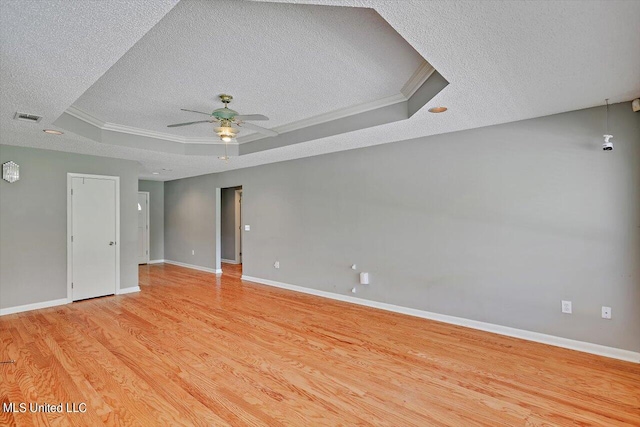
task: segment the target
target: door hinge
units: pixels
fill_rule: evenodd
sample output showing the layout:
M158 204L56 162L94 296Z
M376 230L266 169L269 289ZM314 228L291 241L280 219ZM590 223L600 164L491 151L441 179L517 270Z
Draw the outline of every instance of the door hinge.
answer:
M73 195L73 189L71 189L71 195Z
M72 290L74 287L74 285L72 281Z
M149 228L149 226L147 224L146 227L147 231Z
M72 235L71 237L71 242L75 241L74 240L74 238Z
M148 253L148 249L146 252L147 256L149 252Z

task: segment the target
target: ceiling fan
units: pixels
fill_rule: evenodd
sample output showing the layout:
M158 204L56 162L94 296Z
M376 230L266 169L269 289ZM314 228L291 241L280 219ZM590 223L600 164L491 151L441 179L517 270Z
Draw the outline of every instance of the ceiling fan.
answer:
M210 113L186 109L181 109L182 111L193 112L210 116L210 119L169 125L166 127L177 127L186 126L199 123L210 123L219 122L220 126L215 128L215 132L219 135L222 141L229 142L239 133L239 127L244 127L268 136L277 136L278 132L245 122L248 121L261 121L270 120L265 116L260 114L240 115L238 112L228 108L228 105L233 98L231 95L221 94L219 96L225 107L219 108Z

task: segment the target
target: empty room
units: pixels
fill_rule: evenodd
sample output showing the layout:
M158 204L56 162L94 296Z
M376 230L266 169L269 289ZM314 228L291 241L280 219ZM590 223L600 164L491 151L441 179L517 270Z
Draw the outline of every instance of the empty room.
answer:
M339 0L0 0L0 426L640 426L640 0L481 1Z

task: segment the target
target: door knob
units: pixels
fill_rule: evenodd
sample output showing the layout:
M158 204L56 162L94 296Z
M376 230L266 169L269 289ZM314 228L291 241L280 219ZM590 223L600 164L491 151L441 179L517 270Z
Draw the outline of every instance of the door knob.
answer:
M108 245L112 246L116 243L112 241L108 243L110 244Z

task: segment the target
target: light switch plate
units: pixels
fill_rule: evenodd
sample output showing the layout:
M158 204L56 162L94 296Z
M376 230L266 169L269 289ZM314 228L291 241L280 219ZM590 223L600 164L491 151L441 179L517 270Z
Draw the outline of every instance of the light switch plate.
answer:
M602 318L607 319L611 319L612 313L611 307L602 306Z
M567 314L571 314L572 312L572 305L571 301L567 301L563 300L562 303L562 312Z
M250 231L250 225L245 225L244 227L244 231Z

